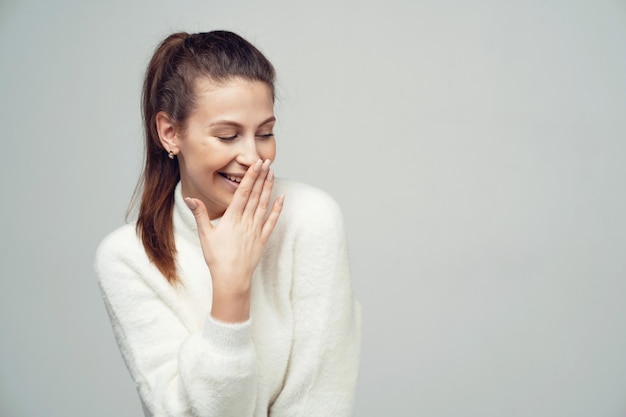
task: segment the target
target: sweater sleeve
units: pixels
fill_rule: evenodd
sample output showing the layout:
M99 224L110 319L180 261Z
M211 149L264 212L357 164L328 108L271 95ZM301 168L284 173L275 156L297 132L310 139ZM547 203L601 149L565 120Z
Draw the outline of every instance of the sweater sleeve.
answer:
M207 316L202 329L188 329L176 312L175 300L176 290L168 284L156 269L134 245L128 245L128 234L121 240L119 234L108 237L98 249L95 266L103 296L118 344L131 375L135 382L145 410L155 417L195 417L252 416L256 398L256 357L250 334L250 322L235 324L220 323Z
M360 307L353 297L344 228L340 211L336 203L328 195L322 194L321 200L310 206L306 218L296 235L294 249L293 281L291 294L294 318L294 337L288 370L283 389L272 407L270 416L275 417L299 416L314 417L326 416L343 417L352 415L358 370L360 350Z

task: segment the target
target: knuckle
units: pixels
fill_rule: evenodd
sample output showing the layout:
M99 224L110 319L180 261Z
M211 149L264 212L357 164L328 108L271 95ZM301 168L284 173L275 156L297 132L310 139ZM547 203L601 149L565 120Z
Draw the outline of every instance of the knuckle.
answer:
M250 195L251 191L251 187L247 186L243 185L245 186L240 186L238 190L239 190L242 196L246 197Z

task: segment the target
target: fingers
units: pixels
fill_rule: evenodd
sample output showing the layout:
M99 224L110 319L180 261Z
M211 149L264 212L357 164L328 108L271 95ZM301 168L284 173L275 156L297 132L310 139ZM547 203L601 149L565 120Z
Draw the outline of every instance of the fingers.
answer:
M238 216L244 211L248 202L250 195L258 177L261 172L261 168L263 163L260 159L255 164L251 165L248 169L237 189L234 194L233 198L228 211Z
M198 227L198 231L201 237L206 235L211 228L213 227L210 222L210 219L205 206L201 200L189 197L183 199L192 212L194 216Z
M270 202L271 195L274 182L274 172L270 168L263 184L261 193L259 199L258 204L254 213L254 219L257 224L262 224L265 218L265 215L268 209Z
M274 202L272 209L265 222L262 229L261 233L262 241L266 242L274 229L276 225L283 207L284 203L285 195L280 195Z
M268 159L263 162L260 160L253 165L249 167L243 179L235 192L227 213L238 218L244 216L248 216L255 219L255 214L266 182L267 176L270 170L269 167L272 162Z
M243 215L256 219L260 200L268 182L267 180L270 172L270 160L266 159L261 166L257 177L253 185L246 204ZM265 205L265 211L267 208L267 202Z

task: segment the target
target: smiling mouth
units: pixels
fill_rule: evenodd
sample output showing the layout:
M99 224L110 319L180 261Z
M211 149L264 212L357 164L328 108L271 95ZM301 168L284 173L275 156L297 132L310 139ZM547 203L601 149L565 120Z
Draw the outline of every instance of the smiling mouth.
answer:
M221 173L218 174L232 182L239 184L241 182L242 178L233 176L223 173L219 172Z

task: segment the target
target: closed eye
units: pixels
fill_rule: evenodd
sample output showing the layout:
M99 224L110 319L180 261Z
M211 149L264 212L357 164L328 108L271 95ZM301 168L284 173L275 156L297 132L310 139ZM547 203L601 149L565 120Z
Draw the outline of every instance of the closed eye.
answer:
M274 137L274 134L272 133L269 133L265 134L255 135L259 138L264 139L268 139Z
M218 136L216 137L220 140L226 142L228 142L232 141L236 139L238 135L234 135L232 136L224 137Z

